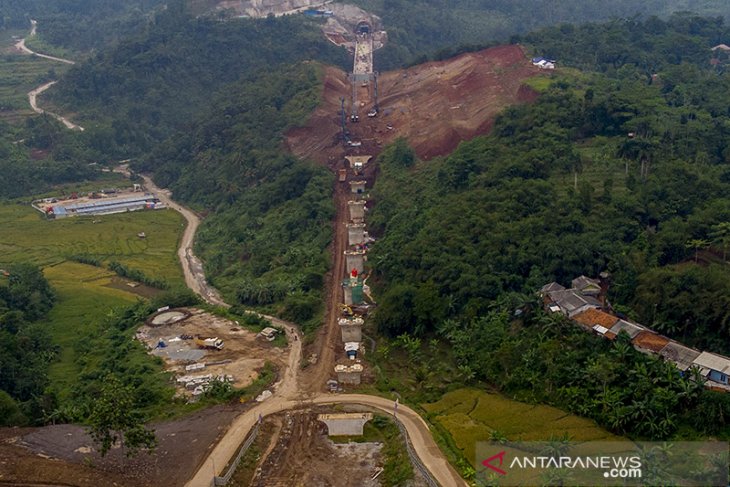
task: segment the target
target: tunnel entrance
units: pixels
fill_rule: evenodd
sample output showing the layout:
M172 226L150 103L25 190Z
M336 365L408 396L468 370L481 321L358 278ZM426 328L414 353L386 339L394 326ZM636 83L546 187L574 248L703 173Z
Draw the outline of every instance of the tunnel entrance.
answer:
M364 20L359 22L358 23L356 27L356 33L359 34L371 34L372 30L372 28L371 24L367 21Z

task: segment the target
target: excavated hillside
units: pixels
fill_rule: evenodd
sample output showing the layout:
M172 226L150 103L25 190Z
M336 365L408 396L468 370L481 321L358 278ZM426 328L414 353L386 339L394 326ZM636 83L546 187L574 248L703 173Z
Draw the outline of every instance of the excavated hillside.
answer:
M405 137L421 158L426 159L450 153L460 142L488 132L496 115L508 105L535 100L537 93L523 83L527 78L541 74L541 70L532 65L519 45L507 45L461 55L445 61L428 63L406 69L381 74L378 80L380 114L375 118L369 118L365 115L372 107L374 85L357 87L367 93L358 94L358 100L369 100L364 106L358 106L360 123L346 123L353 141L363 142L357 153L376 154L386 145L399 137ZM342 143L340 112L341 98L346 99L346 109L349 116L352 87L345 72L334 68L326 68L322 102L304 126L291 130L286 137L287 146L296 155L327 163L339 158L342 153Z

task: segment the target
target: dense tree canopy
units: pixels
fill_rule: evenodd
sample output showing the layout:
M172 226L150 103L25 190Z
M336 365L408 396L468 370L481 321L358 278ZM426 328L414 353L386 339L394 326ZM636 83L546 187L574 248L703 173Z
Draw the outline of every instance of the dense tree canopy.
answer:
M113 44L132 33L140 31L149 20L152 11L165 2L156 0L4 0L0 6L0 30L9 29L25 29L30 27L30 19L37 20L42 27L40 34L44 40L54 45L85 52Z
M46 316L54 301L54 294L39 268L29 264L16 264L4 269L8 276L0 276L0 371L0 409L6 412L0 416L0 424L16 424L24 422L26 416L33 417L42 395L48 383L47 368L55 356L57 349L51 342L50 336L40 325L32 323Z
M632 0L615 0L608 2L597 0L494 0L486 1L464 0L354 0L353 2L379 15L391 41L375 58L379 69L391 69L406 63L420 62L429 57L443 58L475 45L483 46L493 42L504 42L517 34L523 34L545 26L567 23L599 22L617 18L636 18L656 15L665 18L677 11L691 10L701 15L730 17L730 7L727 3L710 0L696 0L690 3L682 0L650 0L639 2ZM605 53L622 49L621 45L630 41L631 37L612 37L608 43L599 42L589 34L592 26L584 29L588 36L580 42L568 38L566 44L571 44L574 49L583 49L587 55L593 55L596 51ZM553 56L562 56L562 51L551 51ZM569 26L564 26L560 29L574 29Z
M193 18L183 9L169 8L155 16L145 32L128 38L113 49L102 51L87 62L75 66L51 94L54 101L63 105L65 110L83 113L82 124L92 132L95 147L103 147L106 155L123 158L144 154L169 137L188 133L198 117L209 117L209 103L228 97L229 84L240 81L253 81L263 74L290 64L313 59L346 66L347 52L333 45L322 36L318 25L299 17L258 20L241 19L225 22L204 18ZM217 123L225 126L226 120L224 115Z
M422 291L434 296L436 315L476 318L488 310L490 303L513 291L531 294L551 279L566 284L580 274L595 275L606 269L614 273L613 301L645 323L698 346L729 353L724 299L730 279L724 271L730 216L728 149L730 142L729 78L709 62L716 33L725 29L719 21L677 17L665 22L650 18L643 25L632 22L611 23L591 30L597 42L624 52L618 65L611 59L599 60L596 68L604 74L557 75L535 104L510 108L497 120L492 135L464 143L448 157L407 167L394 149L381 156L382 173L374 190L376 204L371 220L374 231L382 236L370 254L384 302L376 318L383 331L396 335L402 332L425 333L438 324L417 318L415 301ZM574 42L576 29L551 29L531 35L532 41L560 45ZM610 43L612 36L627 38L645 27L659 31L642 34L648 41L635 45ZM566 49L565 63L578 65L585 60L584 49ZM677 36L688 41L674 46L681 56L670 56L662 47ZM700 26L689 34L686 25Z

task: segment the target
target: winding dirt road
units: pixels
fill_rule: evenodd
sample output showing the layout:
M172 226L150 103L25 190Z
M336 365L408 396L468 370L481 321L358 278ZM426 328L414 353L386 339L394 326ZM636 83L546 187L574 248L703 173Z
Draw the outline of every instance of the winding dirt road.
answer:
M212 476L220 471L236 453L242 441L261 417L292 409L305 408L311 405L338 404L352 404L367 406L394 415L394 401L375 396L350 394L344 395L318 393L311 395L304 391L317 389L319 385L310 383L304 390L300 387L299 372L302 349L300 335L293 324L266 315L275 325L284 327L289 338L290 350L288 366L279 382L275 384L273 396L244 413L233 422L226 433L199 468L193 478L187 483L186 487L209 487ZM193 253L194 237L200 223L198 215L173 200L169 191L157 187L150 177L142 175L146 188L157 194L163 203L183 215L187 222L178 250L178 254L188 287L201 296L206 302L216 305L227 306L217 291L208 284L205 278L201 261ZM459 487L468 485L448 462L434 441L427 424L416 412L404 405L399 405L397 415L406 429L415 451L424 465L443 487ZM129 175L126 166L119 166L115 171ZM315 378L321 374L315 373Z
M84 128L72 122L63 116L41 109L37 104L37 97L58 82L56 81L50 81L30 91L28 94L29 103L33 111L39 114L47 114L64 124L68 129L75 130L84 131ZM74 61L38 53L28 48L25 43L26 39L36 35L37 23L35 20L31 20L31 30L28 37L19 40L15 45L16 49L24 53L42 58L73 65Z
M333 308L328 311L328 319L321 338L320 361L304 381L300 381L300 365L302 353L302 341L298 329L294 324L269 316L263 316L274 324L283 328L288 336L290 350L288 364L280 380L273 386L274 392L270 398L239 416L231 425L223 437L214 447L186 486L191 487L209 487L212 480L236 453L240 444L260 417L271 415L282 411L316 405L337 404L361 405L377 409L392 416L396 415L395 402L381 397L353 394L327 394L319 392L334 362L334 346L337 334L336 318L337 310ZM169 190L158 188L150 177L142 175L147 189L157 194L161 201L184 217L187 222L178 250L178 255L184 274L186 285L210 304L227 307L217 290L208 284L201 261L193 252L194 239L201 219L192 211L174 201ZM397 416L405 428L416 453L425 467L442 487L462 487L468 485L448 462L434 441L427 424L416 412L404 405L398 405ZM347 236L344 225L347 211L347 193L338 187L336 195L338 217L336 221L334 249L335 263L330 279L330 307L335 307L339 300L339 280L344 272L344 260L342 254ZM36 113L46 113L60 121L68 128L83 131L83 127L74 124L62 116L43 110L37 106L37 97L57 82L51 80L28 93L30 105ZM25 39L21 39L15 46L20 52L63 63L74 64L73 61L33 52L25 44ZM127 166L120 165L114 171L131 176ZM37 21L31 20L31 30L28 37L36 35Z

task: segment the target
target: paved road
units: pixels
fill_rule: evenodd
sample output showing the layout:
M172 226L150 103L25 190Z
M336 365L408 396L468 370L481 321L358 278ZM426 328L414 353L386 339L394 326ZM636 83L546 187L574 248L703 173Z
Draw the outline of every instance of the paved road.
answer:
M73 123L66 118L60 115L39 108L37 104L37 97L52 86L58 81L50 81L30 91L28 95L30 105L33 111L40 114L46 113L64 124L68 129L84 131L83 127ZM16 42L15 47L22 52L39 57L68 64L75 64L75 62L70 60L55 57L35 52L29 49L25 44L26 37ZM37 23L35 20L31 20L31 30L27 38L36 35Z

